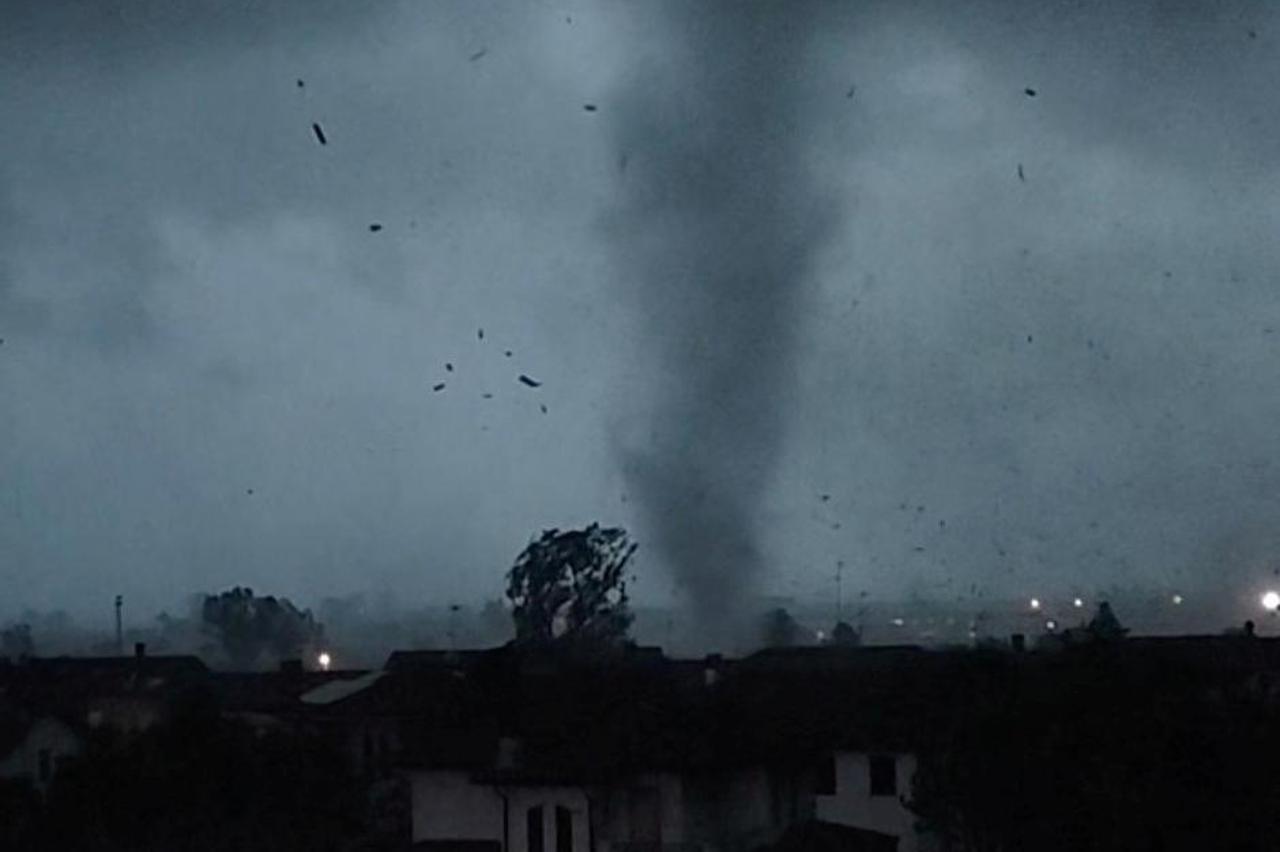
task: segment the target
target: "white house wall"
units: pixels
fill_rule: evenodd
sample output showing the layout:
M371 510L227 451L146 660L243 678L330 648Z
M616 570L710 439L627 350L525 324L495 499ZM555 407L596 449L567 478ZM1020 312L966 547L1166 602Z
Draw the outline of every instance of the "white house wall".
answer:
M460 771L415 771L410 774L412 813L412 837L414 842L442 840L481 840L503 842L504 802L507 809L507 852L528 852L526 814L531 807L543 806L543 852L556 852L556 807L566 808L570 812L575 852L587 852L589 836L587 795L579 788L552 786L517 786L502 788L472 782L469 773Z
M920 848L915 825L915 816L906 808L905 801L910 797L912 780L916 770L916 758L912 755L895 755L897 790L896 796L872 796L870 785L870 756L863 753L838 753L835 757L836 783L836 795L816 795L815 816L820 820L899 836L899 852L916 852Z
M49 752L50 772L55 774L59 759L73 757L79 754L82 748L80 739L68 726L54 719L47 718L36 721L29 729L25 738L7 757L0 761L0 777L14 779L27 778L39 789L45 789L48 785L39 778L40 754L43 750Z
M468 772L438 770L411 772L412 837L415 842L427 840L489 840L502 842L503 812L503 801L492 788L472 784Z

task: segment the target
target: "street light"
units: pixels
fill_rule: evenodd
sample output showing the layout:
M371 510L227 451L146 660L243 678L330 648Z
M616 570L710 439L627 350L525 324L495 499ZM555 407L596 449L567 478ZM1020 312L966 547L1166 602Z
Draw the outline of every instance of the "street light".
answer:
M1266 611L1274 613L1280 606L1280 593L1273 590L1269 590L1261 596L1261 604Z

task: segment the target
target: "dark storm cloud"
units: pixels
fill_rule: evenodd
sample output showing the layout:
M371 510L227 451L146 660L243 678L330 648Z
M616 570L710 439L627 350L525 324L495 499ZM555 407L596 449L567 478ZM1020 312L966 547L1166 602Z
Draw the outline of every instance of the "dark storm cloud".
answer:
M830 595L839 558L846 595L1043 593L1126 584L1248 590L1271 570L1280 524L1279 306L1276 291L1280 119L1268 81L1280 78L1277 15L1264 3L921 3L728 5L389 3L6 3L0 34L0 526L0 577L33 605L108 608L115 592L166 607L194 590L241 582L306 600L381 584L413 599L494 595L508 562L538 528L624 523L639 542L639 595L656 594L670 566L703 603L756 578L751 590Z
M665 554L700 615L724 618L767 570L759 546L758 511L786 438L788 389L795 370L794 341L805 331L805 298L814 257L831 222L832 202L809 169L807 145L812 122L805 81L817 10L808 4L712 3L662 6L661 55L630 71L608 109L619 153L628 159L622 211L610 222L624 280L635 292L663 372L650 415L654 445L630 453L624 464Z

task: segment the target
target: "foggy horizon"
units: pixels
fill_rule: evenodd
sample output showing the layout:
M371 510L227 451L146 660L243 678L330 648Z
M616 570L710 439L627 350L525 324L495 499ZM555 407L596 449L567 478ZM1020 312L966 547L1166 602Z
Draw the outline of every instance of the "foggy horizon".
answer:
M621 525L639 545L630 590L636 606L781 596L832 599L840 561L844 599L935 600L961 607L1118 587L1251 601L1280 568L1279 301L1276 296L1280 116L1266 82L1280 72L1280 11L1263 4L976 2L721 4L417 3L8 2L0 15L0 479L0 625L29 608L108 625L116 593L146 617L238 584L308 605L360 592L410 608L499 598L516 554L543 529Z

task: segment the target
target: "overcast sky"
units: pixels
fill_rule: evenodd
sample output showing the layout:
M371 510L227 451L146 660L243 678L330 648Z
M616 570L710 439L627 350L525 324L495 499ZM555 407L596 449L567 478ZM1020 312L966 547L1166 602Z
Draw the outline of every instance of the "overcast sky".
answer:
M1280 110L1280 17L1264 3L774 3L770 7L594 2L13 2L0 8L0 620L28 606L108 616L117 591L145 612L238 582L312 603L327 595L391 589L405 604L494 597L514 556L539 529L598 521L626 526L639 543L637 597L668 597L683 558L649 471L712 452L703 504L679 503L686 531L732 499L760 567L723 585L784 594L833 595L836 560L845 560L845 591L960 596L1084 591L1108 584L1254 590L1280 561ZM726 257L718 298L672 300L671 270L717 277L710 246ZM767 279L731 289L761 251Z

